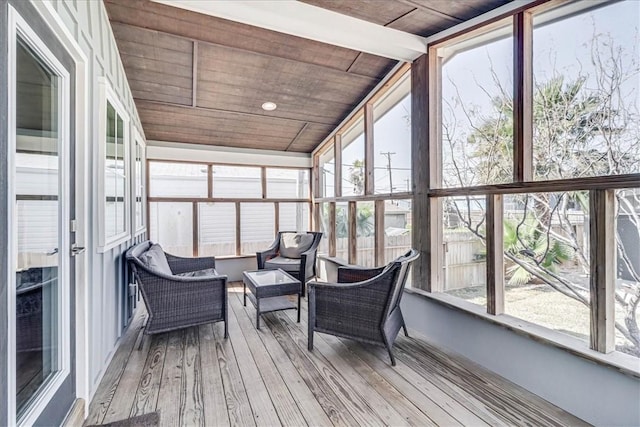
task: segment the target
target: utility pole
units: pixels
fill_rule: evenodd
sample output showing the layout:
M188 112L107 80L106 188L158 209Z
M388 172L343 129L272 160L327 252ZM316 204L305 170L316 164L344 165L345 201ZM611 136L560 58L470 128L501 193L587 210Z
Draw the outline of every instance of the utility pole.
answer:
M387 168L389 176L389 182L390 186L389 193L393 193L393 186L391 168L391 156L397 154L394 152L380 152L380 154L387 157Z

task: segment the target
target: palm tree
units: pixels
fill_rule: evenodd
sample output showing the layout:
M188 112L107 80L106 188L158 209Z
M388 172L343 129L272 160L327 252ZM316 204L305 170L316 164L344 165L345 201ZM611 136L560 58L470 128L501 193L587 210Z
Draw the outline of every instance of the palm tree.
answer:
M632 104L621 99L621 82L638 75L640 71L599 70L598 87L587 87L587 76L581 75L572 80L560 75L536 85L533 102L534 136L534 178L538 180L563 179L573 177L637 173L640 167L640 138L637 113ZM588 306L590 302L583 285L557 272L557 267L570 260L576 262L584 272L589 272L589 264L584 245L575 230L569 214L570 209L588 214L587 192L557 194L528 194L520 217L504 221L505 258L512 262L508 271L510 284L527 283L534 279L543 282L559 292ZM466 148L463 156L452 155L453 170L459 173L442 177L450 185L470 185L513 181L513 103L510 95L502 95L492 100L492 111L475 116L473 111L465 111L471 131L463 142L447 138L455 133L445 127L443 142L453 148L461 145ZM632 282L616 289L616 303L624 313L624 319L616 322L615 327L628 341L619 350L640 356L640 331L637 314L640 303L640 268L636 260L631 261L619 232L617 238L618 259L629 272ZM638 202L640 191L618 192L618 215L624 215L635 227L633 239L640 244L640 211ZM471 226L471 221L462 219L466 227L484 240L484 230ZM615 59L608 61L600 61L600 65L620 66ZM462 211L461 215L471 219L471 212Z

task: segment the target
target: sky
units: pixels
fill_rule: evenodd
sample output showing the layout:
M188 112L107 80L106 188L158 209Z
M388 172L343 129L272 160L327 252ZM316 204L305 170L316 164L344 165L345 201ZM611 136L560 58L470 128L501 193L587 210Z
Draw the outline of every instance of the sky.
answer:
M377 117L374 110L375 121L374 126L374 188L376 193L389 193L390 184L393 185L393 192L399 192L410 191L411 167L411 131L410 127L411 105L411 97L408 95L380 117ZM343 195L351 195L353 186L349 181L348 167L353 164L355 160L364 158L364 135L360 134L351 144L344 146L345 141L343 138ZM388 170L389 164L388 156L382 153L389 153L392 179L390 183Z

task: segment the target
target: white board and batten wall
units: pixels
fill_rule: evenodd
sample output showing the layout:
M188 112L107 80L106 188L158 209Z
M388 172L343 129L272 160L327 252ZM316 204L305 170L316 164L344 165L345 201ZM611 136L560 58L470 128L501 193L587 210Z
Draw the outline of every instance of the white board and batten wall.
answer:
M48 0L35 5L42 11L53 13L64 26L68 35L84 54L85 83L78 89L84 91L79 96L83 101L86 132L87 137L78 139L76 149L81 153L76 160L78 179L77 197L81 199L84 210L79 213L82 217L81 225L86 231L83 243L87 248L84 260L86 272L76 280L77 292L85 297L83 301L76 300L76 305L84 304L75 311L83 313L82 325L77 325L86 329L83 337L78 335L78 357L77 386L78 398L84 398L88 405L117 346L118 341L128 322L128 284L125 278L123 253L134 243L144 239L144 233L130 229L129 236L118 244L99 249L99 211L102 207L101 191L98 187L99 174L103 173L98 156L100 144L104 144L104 136L100 135L99 124L101 115L106 113L105 99L100 96L99 84L107 84L125 111L130 125L125 131L129 133L129 142L133 144L135 129L144 140L144 134L123 67L105 7L102 1Z

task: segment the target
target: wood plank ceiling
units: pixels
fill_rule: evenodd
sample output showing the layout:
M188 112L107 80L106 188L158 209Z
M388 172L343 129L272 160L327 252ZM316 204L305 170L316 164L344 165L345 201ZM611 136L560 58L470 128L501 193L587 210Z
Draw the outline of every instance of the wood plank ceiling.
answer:
M396 64L394 60L160 4L146 0L104 0L127 76L146 135L149 140L300 152L311 152L355 107ZM341 0L302 0L309 4L396 29L424 36L430 35L503 4L511 0ZM269 113L260 106L267 101L275 102L279 108Z

